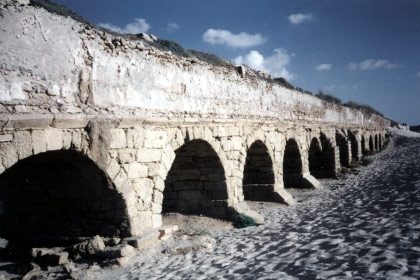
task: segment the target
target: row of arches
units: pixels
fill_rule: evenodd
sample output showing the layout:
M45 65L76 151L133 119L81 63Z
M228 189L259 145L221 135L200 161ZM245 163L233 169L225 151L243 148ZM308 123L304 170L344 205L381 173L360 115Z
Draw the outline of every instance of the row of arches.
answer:
M32 156L18 162L0 175L0 226L0 235L14 239L36 240L42 242L83 237L97 234L105 236L130 236L130 215L126 199L116 189L115 185L106 173L97 166L95 162L78 152L70 150L60 150L42 153ZM286 188L298 188L307 186L305 176L309 175L318 178L334 177L340 164L345 166L350 160L359 157L358 149L373 151L382 147L383 140L380 135L362 135L360 143L354 134L337 131L334 140L322 133L311 138L307 153L302 152L302 148L294 138L287 139L284 149L281 172L282 178L274 172L274 160L267 144L260 140L256 140L248 147L242 174L242 189L245 200L271 201L276 188L281 184ZM162 201L162 213L175 212L187 214L203 214L221 218L229 215L229 202L228 177L221 158L210 143L201 139L188 140L175 151L175 157L165 179ZM303 167L306 159L309 164L309 174L304 174ZM302 158L303 154L307 154L307 159ZM368 138L368 145L364 143Z

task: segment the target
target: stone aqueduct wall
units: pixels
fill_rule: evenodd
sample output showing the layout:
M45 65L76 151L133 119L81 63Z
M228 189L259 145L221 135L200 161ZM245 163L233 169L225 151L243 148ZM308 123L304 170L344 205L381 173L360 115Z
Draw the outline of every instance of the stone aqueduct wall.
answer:
M335 156L332 160L336 170L340 169L339 148L335 142L337 128L327 126L285 127L276 123L268 124L237 123L181 124L160 123L142 124L127 124L103 120L93 120L88 124L76 127L80 122L64 122L60 125L54 125L51 119L36 122L32 120L17 122L4 128L0 140L0 169L3 173L25 158L51 151L74 150L89 158L100 167L113 183L111 187L123 199L129 225L129 234L138 234L148 229L161 225L162 204L164 199L165 181L175 159L177 149L197 140L205 141L215 153L222 166L225 177L225 189L227 196L210 198L214 203L201 213L210 214L227 215L228 208L244 200L242 184L244 168L249 147L258 140L264 144L273 163L272 168L274 176L273 189L285 203L293 203L293 198L285 191L283 183L283 160L287 140L294 139L298 145L302 164L301 178L305 178L316 187L318 182L309 174L309 151L311 142L314 138L321 142L320 137L322 132L331 142ZM362 154L361 137L381 139L384 144L385 135L383 131L366 131L352 128L351 132L357 135L357 158ZM103 209L99 206L95 211L99 220L105 223L113 224L114 214L118 214L113 207ZM193 174L192 180L224 182L220 179L204 178L209 174L220 174L219 169L212 170L210 165L206 174L199 173L198 178ZM206 200L207 194L202 198L196 196L201 193L187 188L185 195L191 199ZM102 200L102 190L98 189L94 196ZM351 153L351 140L347 140L345 148ZM184 175L188 178L193 170L187 170ZM197 200L197 211L204 208ZM371 150L366 140L365 151ZM211 196L217 189L208 189ZM379 146L374 146L372 150L379 150Z
M19 235L24 231L52 236L115 235L136 235L162 224L162 212L202 213L222 218L241 211L245 187L248 199L272 200L292 204L294 200L284 187L320 187L315 177L334 176L342 165L348 166L352 159L358 160L363 153L379 150L385 141L385 128L390 124L384 118L324 102L312 96L288 89L253 75L242 75L233 68L210 65L195 58L181 58L155 48L147 41L131 41L96 30L74 20L50 13L43 9L4 0L0 2L0 49L0 222L8 222L11 226L0 231L7 236ZM46 218L53 220L53 228L44 223ZM31 213L39 217L27 218ZM252 194L265 193L257 197Z

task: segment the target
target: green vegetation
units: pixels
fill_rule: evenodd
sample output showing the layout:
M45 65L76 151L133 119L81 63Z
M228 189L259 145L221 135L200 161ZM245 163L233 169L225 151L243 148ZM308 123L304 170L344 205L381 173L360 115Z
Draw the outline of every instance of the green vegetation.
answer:
M368 105L361 104L351 101L348 102L344 104L343 105L349 108L356 109L361 111L365 113L372 114L376 114L383 117L385 116L383 114L372 107Z
M179 57L190 58L196 58L201 61L208 63L215 66L220 66L229 67L233 69L233 65L227 62L213 54L189 49L185 50L181 45L176 42L164 39L159 38L153 42L147 42L151 45L161 50L166 51L171 51L171 53Z
M338 98L330 94L327 94L322 91L322 90L318 90L320 91L316 94L315 93L315 97L317 97L322 100L326 101L330 103L341 105L342 103L341 99Z
M242 214L238 214L234 216L233 221L234 226L238 228L243 228L253 226L259 226L260 224L261 223L257 223L252 217Z

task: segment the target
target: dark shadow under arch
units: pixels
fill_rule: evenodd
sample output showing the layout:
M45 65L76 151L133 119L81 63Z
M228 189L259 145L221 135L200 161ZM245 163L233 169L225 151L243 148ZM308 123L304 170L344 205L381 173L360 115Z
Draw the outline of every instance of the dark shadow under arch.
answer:
M312 138L309 150L309 155L308 157L310 174L316 178L328 178L335 177L335 151L331 143L325 135L321 133L320 140L316 137Z
M309 150L309 154L308 158L309 164L309 168L310 174L317 178L320 178L322 174L323 174L325 169L324 162L324 157L321 144L317 137L313 137L315 138L312 138Z
M374 142L375 140L374 144L375 150L378 151L379 150L378 143L378 136L376 133L375 137Z
M252 144L248 150L244 169L243 180L243 191L245 200L264 201L273 201L273 195L275 180L273 169L273 163L266 146L262 141L258 140Z
M374 144L372 136L370 134L369 139L369 151L373 152L374 150Z
M10 240L18 240L39 245L51 246L64 240L75 240L81 237L90 237L98 234L102 236L129 236L130 232L125 202L111 181L101 169L91 160L78 152L61 150L46 152L23 159L7 170L0 177L0 199L3 213L0 217L0 229L2 236Z
M349 147L348 142L345 136L342 134L338 132L336 134L336 145L337 145L339 149L340 161L341 166L345 166L345 167L349 166L350 157L349 152Z
M350 141L351 145L351 159L353 160L357 160L359 159L358 150L358 142L354 133L350 130L348 130L348 137Z
M321 132L320 137L322 147L323 159L323 165L324 167L323 172L318 174L319 178L332 178L336 177L336 171L337 167L335 155L335 149L332 143L323 132L322 134Z
M301 154L298 147L297 142L293 139L289 139L286 144L283 161L283 179L285 188L302 188L302 165Z
M368 153L368 152L366 148L366 142L365 137L363 134L361 140L362 154L365 155Z
M201 214L214 217L223 218L227 218L228 214L227 209L228 206L227 201L228 197L225 173L223 166L217 154L211 146L206 141L200 140L192 140L175 151L176 156L165 181L165 188L163 194L163 213L175 212L186 214Z

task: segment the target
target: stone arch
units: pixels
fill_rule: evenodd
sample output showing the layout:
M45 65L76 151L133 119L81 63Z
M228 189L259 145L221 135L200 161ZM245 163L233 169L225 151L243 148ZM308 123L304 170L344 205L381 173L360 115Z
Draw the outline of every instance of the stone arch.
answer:
M354 133L350 130L348 130L348 139L350 140L351 148L351 159L358 160L359 160L359 142L357 141L356 134Z
M283 159L283 180L285 188L290 188L294 187L298 188L302 187L302 168L303 170L301 154L298 144L296 140L291 137L286 143Z
M211 145L206 141L199 139L188 141L175 151L175 158L166 177L163 194L162 213L177 212L187 214L203 214L209 216L221 218L227 218L228 214L228 194L226 176L224 167L218 155Z
M375 134L374 139L374 147L375 151L378 151L379 150L378 143L378 136L379 135Z
M350 161L349 146L348 141L345 135L340 132L337 131L336 134L335 139L336 137L336 145L338 146L339 150L340 162L341 166L349 166Z
M369 135L369 151L373 152L374 150L374 144L372 136L373 135Z
M379 149L382 149L383 145L382 137L380 133L378 139L379 143L378 141L379 147Z
M0 219L0 224L7 224L7 227L1 227L2 235L11 240L19 239L29 243L34 243L38 245L54 245L62 239L71 240L98 234L102 236L130 236L130 222L125 201L110 178L92 160L82 153L72 150L58 150L39 153L19 161L0 175L0 197L2 208Z
M243 181L242 181L244 196L245 200L268 201L272 201L275 182L275 177L273 169L273 161L265 144L261 140L257 140L248 148L243 174Z

